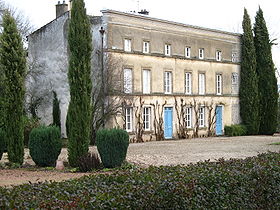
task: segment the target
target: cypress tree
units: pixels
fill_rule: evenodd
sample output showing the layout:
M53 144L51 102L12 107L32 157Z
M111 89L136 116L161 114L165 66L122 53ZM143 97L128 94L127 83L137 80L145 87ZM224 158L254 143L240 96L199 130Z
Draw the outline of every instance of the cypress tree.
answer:
M263 16L263 12L260 7L255 18L254 33L255 34L254 41L256 52L257 69L258 79L259 77L258 85L260 97L260 125L259 134L272 134L276 131L277 123L277 105L278 97L277 86L277 82L274 65L272 58L271 45L272 45L269 38L269 34L267 29L265 20Z
M83 0L74 0L72 5L71 16L69 25L68 42L70 54L69 57L69 62L68 77L70 88L70 100L67 119L68 147L68 160L70 165L74 167L77 166L77 162L78 158L86 154L88 150L90 140L91 110L91 93L92 89L91 74L91 63L92 41L89 19L86 14L85 4Z
M57 97L57 95L55 91L53 91L53 111L52 109L53 113L52 111L53 117L53 125L57 126L57 127L61 128L61 123L60 119L61 113L59 105L59 101Z
M7 11L3 17L3 32L1 36L1 40L0 57L1 66L5 75L5 81L4 79L5 87L5 108L4 121L5 127L6 139L8 143L8 158L10 162L22 164L24 156L24 124L23 120L24 108L24 97L25 91L24 84L26 72L26 54L24 50L21 36L17 28L15 21L11 15Z
M251 135L253 134L257 134L259 129L259 103L258 84L258 80L256 72L256 62L254 42L251 23L250 18L248 14L246 9L244 7L244 13L242 25L243 27L242 44L241 51L242 49L241 75L240 87L239 91L240 107L240 115L243 123L247 129L247 133Z

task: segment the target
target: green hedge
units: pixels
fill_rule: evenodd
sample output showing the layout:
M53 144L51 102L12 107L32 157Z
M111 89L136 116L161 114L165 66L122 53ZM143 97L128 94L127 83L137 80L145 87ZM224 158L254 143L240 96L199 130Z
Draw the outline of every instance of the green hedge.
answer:
M101 158L104 167L108 168L112 168L121 166L126 157L128 145L129 145L129 136L127 132L123 130L119 129L102 129L97 132L96 143L97 148Z
M41 126L41 127L33 129L30 134L30 138L29 144L30 154L32 158L36 165L41 166L54 166L57 159L61 151L62 147L62 142L60 136L60 130L58 127L52 126L48 127L44 126Z
M280 209L280 163L280 153L268 153L259 155L255 157L243 159L233 159L226 161L222 159L216 162L202 162L195 165L191 164L187 166L153 167L145 169L138 169L121 171L117 171L111 174L105 174L86 176L79 179L70 180L58 183L54 182L39 184L26 184L10 188L0 188L0 206L5 209L21 208L26 209L34 208L55 209L59 208L68 209L72 208L79 209L89 209L93 208L98 209Z
M225 135L228 136L241 136L246 135L246 127L243 125L233 125L229 126L225 126L224 131L225 129Z

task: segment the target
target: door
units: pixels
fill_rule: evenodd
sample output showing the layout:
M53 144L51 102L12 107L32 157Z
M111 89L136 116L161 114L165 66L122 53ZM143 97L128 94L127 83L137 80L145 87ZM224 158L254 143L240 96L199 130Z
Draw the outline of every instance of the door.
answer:
M216 135L222 135L223 133L223 125L222 110L222 106L217 106L216 109Z
M172 138L173 130L173 111L172 107L165 107L164 110L164 135L165 139L170 139Z

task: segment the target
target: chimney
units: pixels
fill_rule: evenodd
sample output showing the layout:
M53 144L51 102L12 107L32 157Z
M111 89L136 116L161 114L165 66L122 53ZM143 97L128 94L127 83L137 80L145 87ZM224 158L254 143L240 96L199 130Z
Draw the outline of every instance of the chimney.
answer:
M63 0L63 1L61 4L59 0L58 3L56 6L56 18L57 18L62 15L66 12L68 11L68 4L65 3L65 0Z

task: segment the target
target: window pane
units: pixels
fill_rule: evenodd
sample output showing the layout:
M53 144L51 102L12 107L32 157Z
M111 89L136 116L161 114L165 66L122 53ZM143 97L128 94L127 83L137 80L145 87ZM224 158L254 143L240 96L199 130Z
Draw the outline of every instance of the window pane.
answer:
M143 93L145 94L149 94L150 92L150 80L151 82L150 77L150 70L143 70Z
M126 123L125 121L126 126L126 130L128 131L132 131L132 115L133 117L132 112L132 107L129 107L125 109L125 117Z
M164 85L164 89L165 93L171 93L172 87L172 80L171 76L172 76L171 72L165 72Z
M124 92L127 93L132 93L132 70L130 69L124 69Z
M124 50L128 52L131 52L131 40L129 39L125 39L124 43L125 47L124 45Z
M192 74L188 72L189 73L185 73L185 82L186 82L185 86L185 90L186 94L191 94L192 90Z
M204 95L205 93L205 74L199 74L199 93L200 95Z
M151 114L151 107L144 107L143 113L144 129L145 130L150 130L150 126Z

